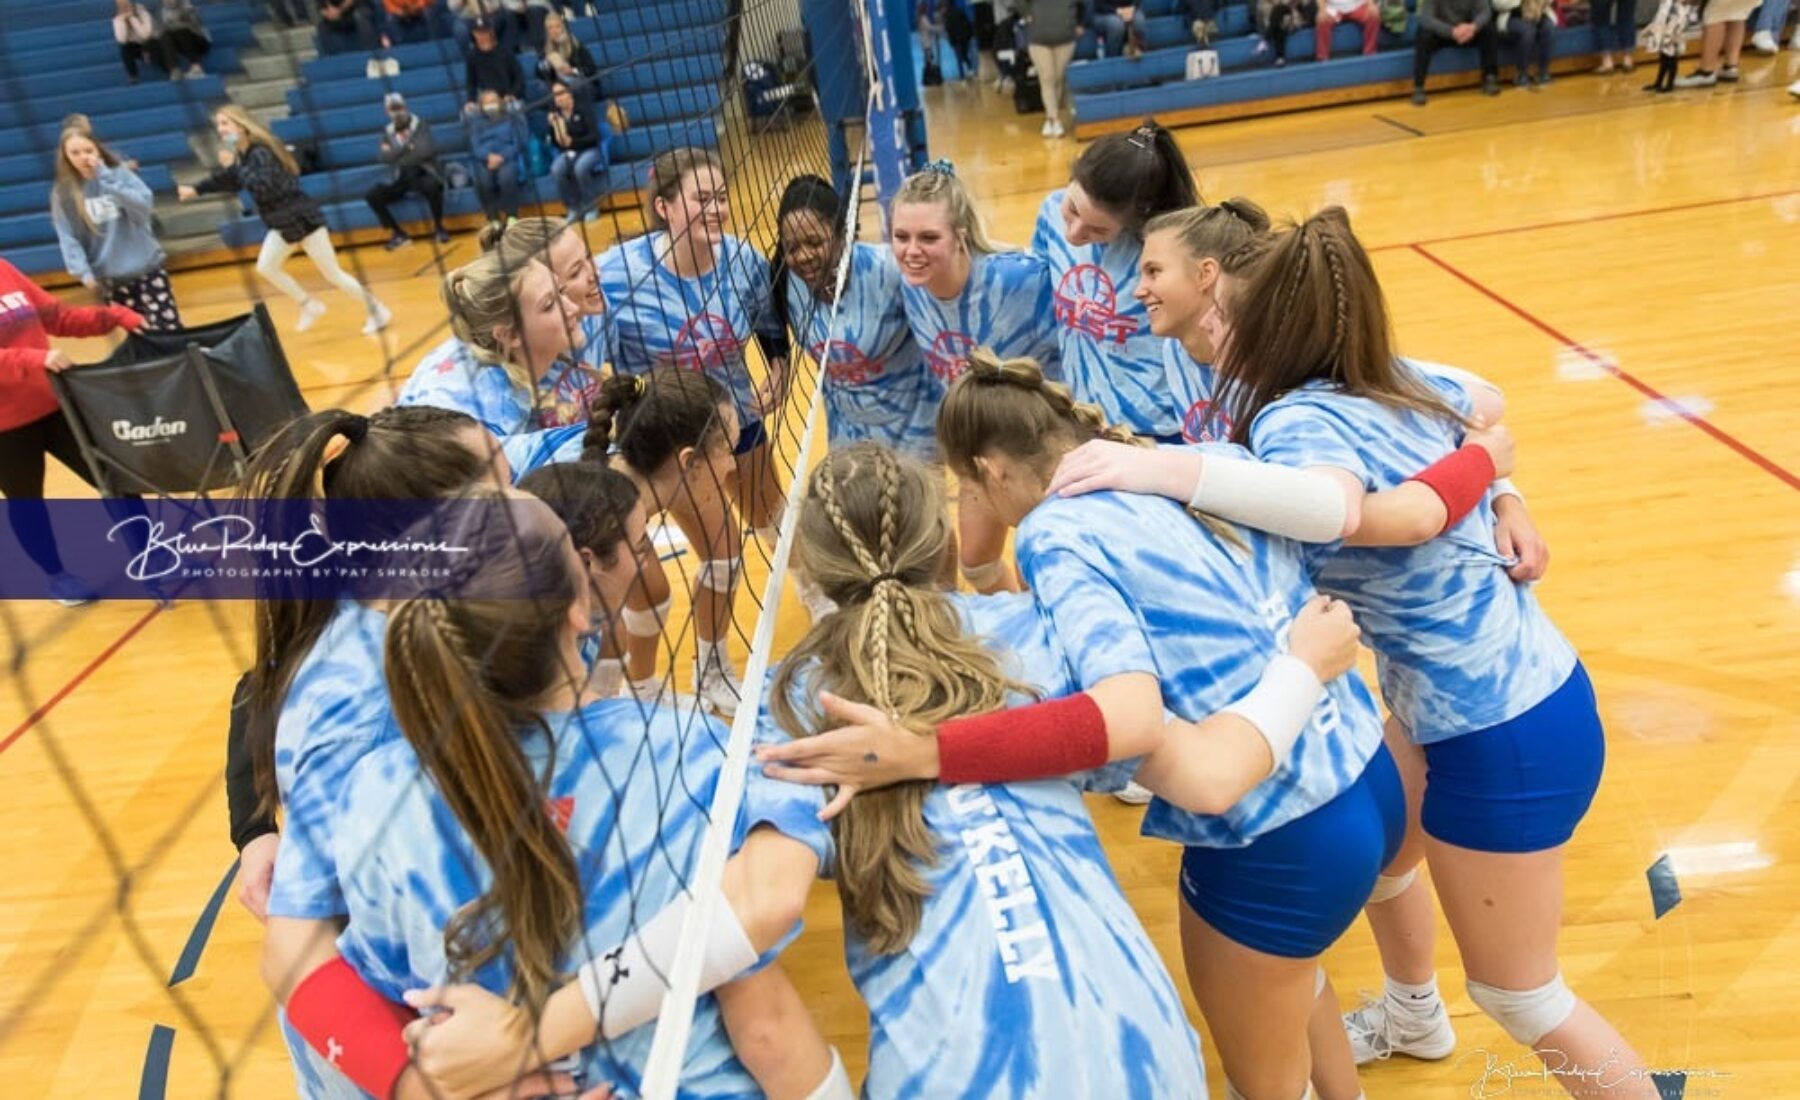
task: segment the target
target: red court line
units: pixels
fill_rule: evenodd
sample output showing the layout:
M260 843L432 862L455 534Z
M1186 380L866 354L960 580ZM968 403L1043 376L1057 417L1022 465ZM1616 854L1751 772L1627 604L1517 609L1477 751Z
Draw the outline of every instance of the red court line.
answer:
M0 743L0 754L5 751L28 731L34 727L56 706L79 686L94 672L137 634L163 609L156 605L148 611L35 710Z
M1418 254L1489 299L1647 397L1661 404L1671 412L1777 478L1793 489L1800 491L1800 477L1791 472L1701 416L1687 410L1650 385L1579 343L1528 311L1426 249L1423 244L1415 244L1408 246Z
M1788 189L1736 197L1699 200L1658 207L1512 226L1433 238L1378 245L1367 250L1374 252L1406 249L1418 249L1422 246L1450 243L1610 221L1622 220L1782 198L1800 194L1800 190Z

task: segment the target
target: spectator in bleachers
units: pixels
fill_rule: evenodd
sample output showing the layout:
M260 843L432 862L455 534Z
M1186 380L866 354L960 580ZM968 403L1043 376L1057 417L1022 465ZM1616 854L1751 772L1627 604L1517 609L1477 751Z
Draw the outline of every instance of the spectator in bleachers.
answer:
M498 46L505 53L515 53L518 48L518 39L512 20L503 18L500 0L448 0L447 9L454 22L453 33L465 56L473 52L472 34L474 25L484 19L495 29Z
M544 37L536 74L547 83L560 80L574 84L583 84L592 79L597 71L597 66L590 52L575 36L562 15L551 11L544 19Z
M305 25L309 17L306 0L264 0L263 6L272 18L285 28L293 28Z
M437 36L437 7L441 0L382 0L384 17L381 41L384 48L399 44L425 42Z
M501 18L512 23L516 42L529 43L534 50L542 48L545 32L544 27L546 18L552 11L549 0L500 0Z
M450 236L443 223L443 185L434 142L428 123L411 113L402 93L392 92L385 97L384 103L389 119L379 146L379 158L394 169L394 178L373 188L366 194L366 201L381 223L391 234L385 248L391 251L411 243L411 238L400 227L391 210L392 204L413 192L425 200L431 213L437 243L448 243Z
M1285 66L1287 44L1290 34L1300 28L1303 13L1301 0L1256 0L1255 19L1263 41L1258 48L1257 53L1266 51L1273 54L1273 64L1276 68Z
M167 44L159 33L155 18L149 10L133 0L116 0L116 13L112 21L114 36L119 45L121 59L130 83L135 85L139 80L141 62L147 59L157 67L175 77L178 71L169 56Z
M154 192L110 149L100 142L83 123L66 127L60 136L50 214L67 271L90 289L104 293L112 304L124 306L143 316L148 329L165 332L182 326L165 265L165 254L156 236L153 219Z
M1602 58L1596 72L1605 76L1615 71L1614 52L1619 54L1618 69L1628 73L1633 71L1637 32L1635 16L1636 0L1592 0L1590 7L1590 19L1593 26L1597 49Z
M366 7L366 0L319 0L319 17L317 38L320 55L328 56L343 53L364 51L371 47L373 36L370 30L370 17Z
M1066 87L1066 74L1081 30L1081 0L1007 0L1026 26L1028 50L1039 80L1046 118L1042 131L1044 137L1062 137L1065 133L1061 115Z
M520 206L518 164L525 152L529 137L528 127L517 106L507 104L496 91L481 92L478 109L465 112L471 150L474 157L474 185L490 225L499 225L517 218Z
M1105 56L1109 58L1138 56L1142 50L1142 5L1120 4L1118 0L1091 0L1090 18L1092 27L1098 36Z
M1482 90L1485 95L1499 95L1497 40L1489 0L1419 0L1417 34L1414 54L1412 104L1422 107L1427 101L1424 85L1432 56L1440 49L1473 47L1478 51L1482 76Z
M471 29L473 48L467 59L465 85L470 104L477 102L480 91L495 90L506 100L522 101L525 94L525 81L522 69L515 55L499 48L496 30L492 22L484 18L476 21Z
M607 168L611 133L603 117L586 97L578 97L567 83L559 80L552 85L552 103L548 113L548 124L552 143L559 152L551 166L567 214L571 217L580 216L587 211L592 199L592 181Z
M1534 90L1551 81L1550 68L1553 35L1556 25L1554 0L1494 0L1497 34L1514 42L1516 62L1516 85ZM1537 73L1534 81L1530 71L1535 62Z
M1708 0L1702 11L1701 20L1703 27L1699 67L1688 75L1675 80L1676 88L1710 88L1720 82L1735 83L1739 80L1739 62L1746 35L1747 22L1758 0Z
M187 77L196 78L204 75L202 61L211 48L210 36L198 11L190 0L163 0L161 13L164 37L173 65L187 64Z
M257 273L300 304L299 331L307 331L327 309L281 268L297 247L305 251L325 279L362 303L368 314L363 333L371 336L392 321L391 312L366 288L341 268L319 205L300 185L298 164L286 146L241 107L233 104L219 108L213 119L221 145L218 155L220 167L197 186L179 185L178 197L188 203L205 194L230 194L248 190L268 230L256 264Z
M1376 53L1380 18L1375 0L1323 0L1318 5L1315 21L1315 58L1321 62L1330 58L1332 30L1338 22L1348 21L1360 24L1362 39L1361 53L1365 56Z

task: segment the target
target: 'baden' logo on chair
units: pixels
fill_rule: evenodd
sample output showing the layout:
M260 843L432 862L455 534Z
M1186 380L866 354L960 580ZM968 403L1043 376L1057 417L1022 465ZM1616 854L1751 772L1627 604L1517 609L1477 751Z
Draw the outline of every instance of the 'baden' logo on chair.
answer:
M189 424L184 420L166 421L158 415L150 424L136 424L124 419L114 420L111 425L114 436L120 440L139 444L155 442L159 440L185 434Z

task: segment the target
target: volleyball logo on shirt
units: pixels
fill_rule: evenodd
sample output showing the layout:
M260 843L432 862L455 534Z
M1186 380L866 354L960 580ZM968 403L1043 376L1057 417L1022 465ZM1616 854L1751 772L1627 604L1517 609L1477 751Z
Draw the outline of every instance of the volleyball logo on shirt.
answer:
M822 341L814 343L809 350L815 360L823 364L827 378L836 383L846 385L863 385L883 374L883 365L869 358L856 344L841 340L831 340L828 344Z
M1184 440L1191 443L1226 441L1230 438L1232 426L1228 417L1221 411L1216 410L1212 402L1204 398L1194 402L1187 410L1183 417L1181 431Z
M673 341L671 355L674 366L697 371L727 371L735 368L743 359L743 344L728 320L712 313L701 313L689 319L677 333Z
M928 365L935 376L946 382L952 382L967 370L969 358L978 345L968 334L947 330L937 334L925 355Z
M545 805L546 811L557 830L566 834L571 823L575 805L574 798L569 796L547 799Z
M1078 264L1063 275L1053 297L1055 318L1060 324L1098 340L1110 340L1117 345L1123 345L1127 337L1136 334L1140 327L1139 321L1119 314L1115 283L1102 267L1092 264Z

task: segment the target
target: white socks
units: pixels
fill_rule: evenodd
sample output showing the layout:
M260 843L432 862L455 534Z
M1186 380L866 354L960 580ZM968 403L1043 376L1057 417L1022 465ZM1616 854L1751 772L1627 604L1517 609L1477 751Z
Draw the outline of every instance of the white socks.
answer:
M1400 982L1390 977L1385 979L1385 997L1389 1004L1415 1015L1432 1016L1443 1006L1435 975L1425 983L1411 984Z

